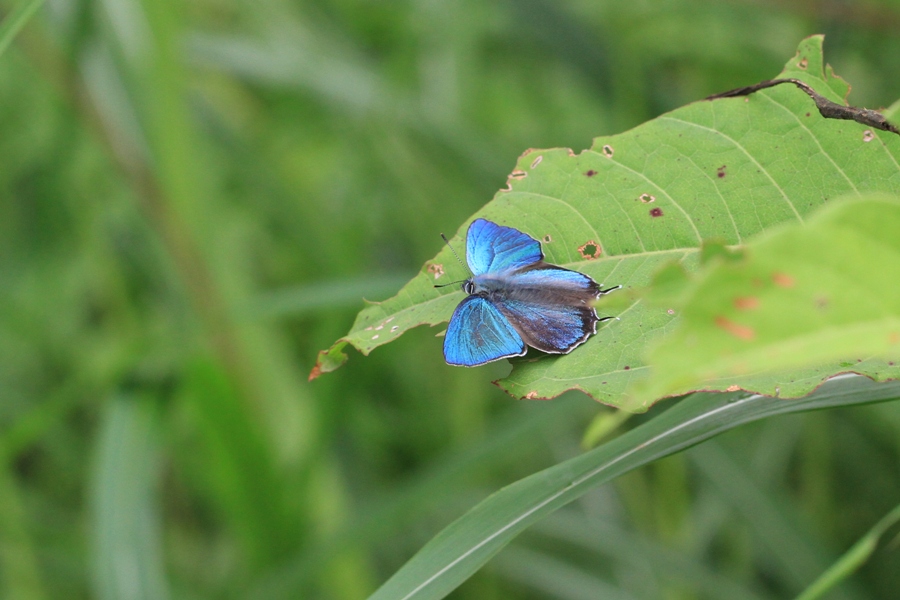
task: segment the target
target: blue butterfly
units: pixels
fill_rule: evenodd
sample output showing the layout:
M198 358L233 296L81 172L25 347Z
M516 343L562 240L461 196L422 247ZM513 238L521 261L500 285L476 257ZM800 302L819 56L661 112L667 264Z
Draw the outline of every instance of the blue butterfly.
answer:
M593 303L599 296L616 288L604 290L589 276L544 262L540 242L519 230L477 218L468 229L466 243L466 257L472 276L461 284L462 290L469 294L456 308L450 320L445 336L443 350L446 362L451 365L472 367L504 358L524 355L530 346L546 353L566 354L587 340L596 330L598 319Z

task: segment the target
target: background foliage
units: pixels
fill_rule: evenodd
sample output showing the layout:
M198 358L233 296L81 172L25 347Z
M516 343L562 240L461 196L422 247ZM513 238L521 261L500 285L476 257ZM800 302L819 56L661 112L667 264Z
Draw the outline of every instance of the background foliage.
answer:
M515 402L487 383L509 368L501 364L473 370L446 368L433 330L421 329L328 377L305 383L317 352L346 331L363 297L388 297L441 247L439 231L451 232L500 188L526 147L587 147L595 135L616 133L695 99L772 76L806 34L827 33L826 58L854 87L851 103L875 107L900 98L900 8L887 0L856 3L669 2L366 2L362 0L227 2L49 0L0 59L0 451L0 583L6 596L21 598L299 597L364 598L439 529L496 488L577 453L590 419L612 414L579 394L548 403ZM894 506L900 496L900 407L890 404L776 418L751 425L599 488L525 533L454 594L459 598L594 598L599 588L623 598L715 597L782 598L796 593ZM891 598L900 584L897 552L883 550L834 598ZM795 552L773 552L773 540L788 540ZM656 414L655 410L615 426L627 428ZM18 4L4 1L3 16Z

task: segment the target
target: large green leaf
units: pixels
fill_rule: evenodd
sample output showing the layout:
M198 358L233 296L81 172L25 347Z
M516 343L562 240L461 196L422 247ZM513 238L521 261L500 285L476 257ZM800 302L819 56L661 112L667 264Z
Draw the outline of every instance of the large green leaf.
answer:
M802 396L828 376L847 371L863 371L877 379L900 376L896 363L900 362L900 296L896 293L900 275L900 198L868 194L832 203L804 225L790 225L764 235L746 245L740 257L713 261L692 280L683 280L687 290L672 293L678 285L666 272L665 296L686 299L678 308L682 316L679 326L649 354L652 375L636 388L635 402L649 403L657 398L703 387L726 389L730 386L785 397Z
M566 149L528 150L519 160L504 189L476 215L516 227L541 240L548 261L585 272L607 286L621 284L625 289L646 286L660 266L674 260L689 270L697 269L699 249L706 239L734 245L776 224L804 221L806 215L835 196L873 190L900 193L900 137L851 122L821 118L809 96L792 85L782 85L744 97L695 102L619 135L596 138L592 148L578 154ZM514 362L512 373L498 384L515 397L546 398L577 388L608 404L622 406L626 387L647 374L643 350L677 324L676 311L652 306L623 294L628 301L588 342L567 356L541 356L534 352ZM335 369L347 359L344 350L348 343L365 354L418 325L445 323L464 296L455 286L435 290L432 285L462 278L465 274L446 247L393 298L364 308L348 334L321 354L312 376ZM823 65L820 35L804 40L780 76L801 79L831 101L843 102L849 86ZM461 249L467 221L450 243Z
M598 448L522 479L493 494L438 534L372 596L369 600L434 600L442 598L464 581L526 528L600 484L657 459L675 453L740 425L775 415L894 399L900 394L900 383L877 384L858 376L846 376L828 383L807 398L791 402L758 395L734 394L695 394L683 400L665 412Z

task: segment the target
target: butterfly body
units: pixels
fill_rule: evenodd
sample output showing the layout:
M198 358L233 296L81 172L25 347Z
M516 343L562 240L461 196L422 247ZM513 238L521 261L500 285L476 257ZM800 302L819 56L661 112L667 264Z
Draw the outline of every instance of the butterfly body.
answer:
M444 343L445 360L452 365L475 366L503 358L524 355L530 346L547 353L560 354L568 353L596 332L597 315L592 303L604 292L589 276L544 262L539 242L523 232L478 218L471 224L467 234L467 260L473 276L462 283L462 288L468 295L457 307L450 321Z

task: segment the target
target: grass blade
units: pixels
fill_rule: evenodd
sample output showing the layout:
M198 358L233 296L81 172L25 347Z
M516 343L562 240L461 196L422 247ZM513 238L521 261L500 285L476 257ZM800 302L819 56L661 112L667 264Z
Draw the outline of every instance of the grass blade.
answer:
M890 528L900 521L900 505L898 505L877 523L826 571L798 596L796 600L815 600L820 598L832 588L855 572L872 554L876 548L880 537Z
M147 407L136 399L117 399L107 404L99 438L94 468L94 477L90 492L93 508L94 593L101 600L123 598L136 600L169 598L163 563L160 518L157 505L159 466L159 450L153 418Z
M889 400L900 396L900 383L876 384L862 377L846 376L829 382L807 398L791 401L759 396L744 396L737 394L698 394L690 396L659 416L598 448L516 482L494 494L442 531L375 593L369 600L418 600L442 598L464 581L524 529L598 485L659 458L675 453L740 425L774 415Z
M45 0L30 0L22 3L0 24L0 57L4 53L11 44L13 40L18 33L43 4Z

